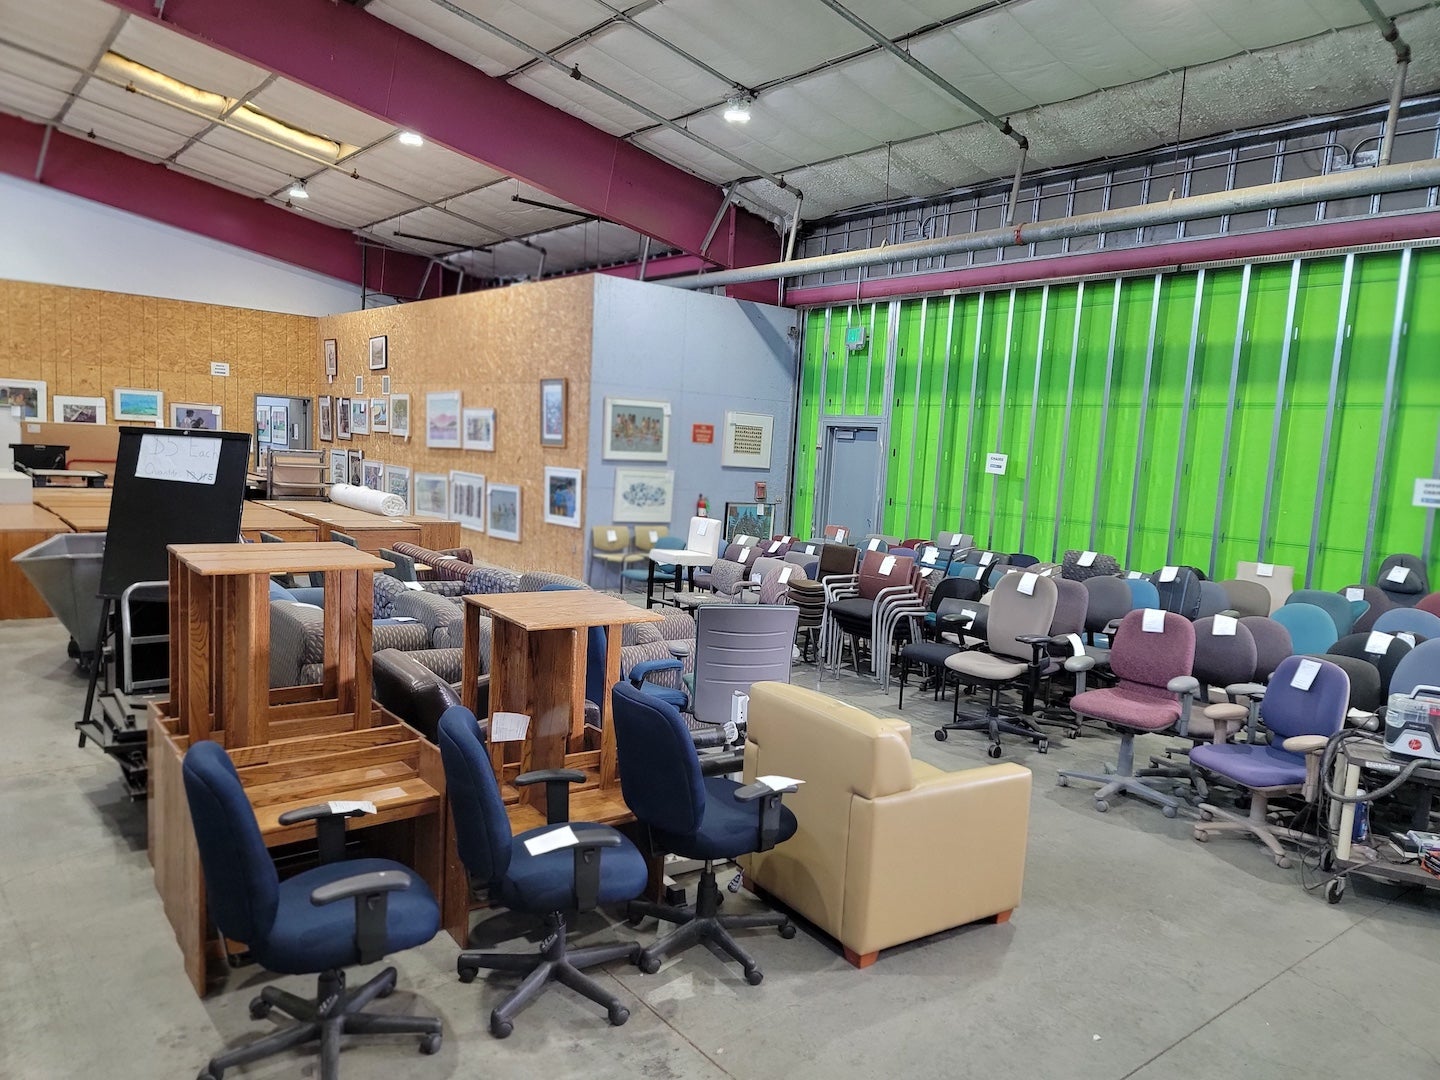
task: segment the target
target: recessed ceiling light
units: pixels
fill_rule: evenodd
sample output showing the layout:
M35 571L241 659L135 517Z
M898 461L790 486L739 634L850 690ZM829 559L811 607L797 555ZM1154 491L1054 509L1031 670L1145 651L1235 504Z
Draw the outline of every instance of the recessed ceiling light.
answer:
M750 107L754 100L749 94L742 94L730 98L727 102L726 108L723 115L726 122L744 124L750 120Z
M287 193L289 198L294 199L308 199L308 191L303 180L296 180L292 185Z
M413 147L419 147L424 145L424 140L419 134L408 131L402 131L399 136L399 142L403 145Z

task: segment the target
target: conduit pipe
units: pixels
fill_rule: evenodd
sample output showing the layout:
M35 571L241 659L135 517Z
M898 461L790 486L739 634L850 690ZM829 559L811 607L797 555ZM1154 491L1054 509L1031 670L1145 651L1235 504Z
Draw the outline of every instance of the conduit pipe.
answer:
M1440 186L1440 158L1381 166L1142 205L939 238L926 239L854 251L667 279L665 284L688 289L711 288L915 260L931 259L978 250L989 250L1129 229L1136 229L1289 206Z
M1401 37L1394 21L1382 11L1375 0L1358 0L1380 30L1383 38L1391 45L1396 54L1397 70L1393 85L1377 163L1381 166L1390 165L1392 158L1394 140L1411 57L1411 48Z

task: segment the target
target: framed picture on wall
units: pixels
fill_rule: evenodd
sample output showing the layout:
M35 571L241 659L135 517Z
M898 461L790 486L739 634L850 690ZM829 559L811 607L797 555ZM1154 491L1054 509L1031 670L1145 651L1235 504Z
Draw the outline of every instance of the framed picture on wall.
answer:
M366 459L362 461L361 482L362 486L368 489L376 491L382 491L384 486L384 474L385 466L383 462L371 459Z
M333 428L333 398L329 395L320 395L318 399L318 416L319 438L323 441L332 441L334 433Z
M410 396L406 394L391 394L389 400L389 411L390 431L392 435L406 438L410 437Z
M355 398L351 400L350 419L350 426L353 434L366 435L370 434L369 419L370 400L366 398Z
M351 399L347 397L338 397L336 401L336 410L335 417L337 438L341 440L351 440L350 415L350 409Z
M521 527L521 489L515 485L490 484L487 493L487 518L489 533L494 538L519 542Z
M544 488L545 496L544 519L546 523L574 528L581 528L581 470L577 468L546 467L544 473Z
M338 356L337 339L324 339L323 346L324 364L326 376L331 379L335 378L338 372Z
M458 520L463 528L481 532L486 530L485 509L486 479L484 475L452 470L450 474L450 516Z
M726 502L725 507L725 538L732 542L736 536L752 536L762 540L770 540L774 536L775 504L738 503Z
M673 505L674 470L618 467L615 471L615 486L612 518L616 522L669 523L672 517Z
M382 376L382 394L389 395L391 392L391 376L388 374Z
M442 517L446 515L448 503L448 481L446 475L438 474L415 473L414 478L414 511L417 515Z
M670 402L605 397L604 401L602 457L609 460L649 461L662 462L667 459L670 417Z
M11 408L18 408L22 419L43 419L48 414L47 385L45 381L0 378L0 405Z
M146 390L123 388L117 388L113 391L114 401L114 418L118 421L137 422L146 422L158 425L163 421L163 393L157 390Z
M401 497L405 501L406 513L410 512L411 504L411 470L407 467L395 465L385 467L384 489L387 493Z
M222 430L222 408L216 405L181 403L171 403L170 410L171 427L193 430Z
M722 467L770 469L772 456L771 449L774 419L772 415L730 411L726 411L724 419L724 439L722 447L721 463Z
M342 449L331 449L329 453L329 483L334 484L346 484L348 480L348 463L347 452Z
M106 400L101 397L54 395L54 422L94 424L104 424L106 417Z
M464 408L462 412L463 423L462 434L462 445L464 450L494 451L495 410L491 408Z
M567 380L563 378L541 380L540 388L541 444L546 447L563 448L566 444L566 426Z
M372 431L376 433L384 433L390 431L390 416L388 399L384 397L370 398L370 426Z
M275 406L271 408L270 440L273 444L288 447L289 438L288 415L288 408L284 406Z
M456 391L426 393L426 447L431 448L449 448L458 449L462 446L460 425L461 421L461 393Z
M268 406L261 405L256 407L256 443L261 444L268 444L270 440L270 410Z
M347 454L348 473L347 478L348 483L354 486L363 486L363 466L364 456L362 450L349 450Z
M384 335L380 335L369 338L369 369L374 370L384 370L388 364L388 338Z

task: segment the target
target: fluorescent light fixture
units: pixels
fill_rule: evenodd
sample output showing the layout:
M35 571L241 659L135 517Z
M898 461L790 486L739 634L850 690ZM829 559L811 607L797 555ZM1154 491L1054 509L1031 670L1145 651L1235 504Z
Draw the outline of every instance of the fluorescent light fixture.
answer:
M727 122L741 124L748 123L750 119L750 107L754 100L749 94L743 94L732 97L728 100L723 116Z
M295 180L287 193L289 198L294 199L308 199L308 191L303 180Z
M403 145L411 147L420 147L424 145L424 140L419 134L408 131L403 131L398 135L399 142Z

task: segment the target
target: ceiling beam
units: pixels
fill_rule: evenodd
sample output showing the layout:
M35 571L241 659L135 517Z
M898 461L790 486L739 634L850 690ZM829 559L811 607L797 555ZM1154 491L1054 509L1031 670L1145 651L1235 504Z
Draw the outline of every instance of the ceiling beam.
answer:
M518 177L549 194L665 244L696 255L722 198L719 188L459 60L350 5L314 0L168 0L159 19L152 0L108 0L110 4L144 17L350 105L394 126L408 129L501 172ZM780 240L774 227L759 216L732 206L722 249L705 252L709 258L730 268L751 265L778 257Z

